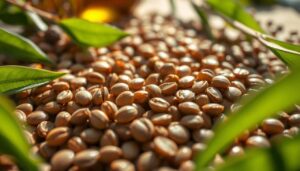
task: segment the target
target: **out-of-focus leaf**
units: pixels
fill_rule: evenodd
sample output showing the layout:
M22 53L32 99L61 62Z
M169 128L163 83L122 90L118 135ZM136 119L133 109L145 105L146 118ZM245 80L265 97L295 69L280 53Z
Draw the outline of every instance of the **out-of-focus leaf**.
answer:
M300 86L300 70L295 70L295 71L286 76L279 80L271 86L269 86L260 91L254 96L250 98L246 98L242 103L242 107L236 112L230 115L229 116L227 121L221 124L216 126L215 131L215 135L208 143L207 148L205 151L198 155L196 164L197 166L197 170L203 169L211 160L215 155L223 150L237 137L247 129L251 128L264 119L273 115L277 112L288 108L300 101L300 97L298 93L297 93Z
M207 4L215 11L224 16L230 18L239 22L259 32L264 33L263 29L260 26L252 16L252 15L248 13L238 1L232 0L206 0Z
M10 101L9 101L5 98L0 96L0 118L1 122L0 127L0 134L1 144L0 153L8 154L11 155L17 159L17 163L21 168L23 170L38 171L38 163L30 154L30 147L25 138L25 137L17 120L13 115L12 113L13 109Z
M4 0L0 2L0 20L5 23L7 24L14 25L26 25L30 24L30 21L27 16L25 12L21 10L17 7L8 5Z
M20 60L28 62L41 62L47 64L52 64L52 63L46 55L32 42L28 39L16 34L0 28L0 53L2 53Z
M62 20L59 24L64 31L72 38L74 42L80 45L85 46L90 46L99 47L109 45L128 35L128 34L122 31L115 27L106 24L102 24L94 23L84 20L75 18L70 18L72 19L66 19Z
M208 35L210 39L213 39L213 35L211 31L210 25L208 21L206 13L191 0L190 2L192 7L195 11L201 21L203 27L205 31Z
M300 162L298 161L300 157L300 150L299 146L300 142L300 137L299 135L293 139L288 139L274 145L270 148L266 149L255 149L247 151L245 155L234 158L230 158L223 164L215 169L218 171L250 171L257 170L272 171L277 170L296 171L300 170Z
M66 73L54 72L45 70L29 68L30 67L16 66L0 66L0 71L1 75L0 80L0 93L3 93L10 94L18 92L44 84L61 76L65 74Z
M171 13L174 17L176 14L176 5L174 0L169 0L169 2L171 9Z

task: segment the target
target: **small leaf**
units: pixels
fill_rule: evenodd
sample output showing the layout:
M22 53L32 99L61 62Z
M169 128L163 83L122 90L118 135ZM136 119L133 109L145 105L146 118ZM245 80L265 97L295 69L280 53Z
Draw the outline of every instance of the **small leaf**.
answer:
M272 145L272 147L267 149L258 149L248 150L243 156L228 158L225 163L219 166L216 170L219 171L233 170L246 171L260 170L263 168L264 171L285 170L289 171L293 171L300 170L300 163L298 160L300 157L300 151L299 147L300 141L300 137L299 135L292 139L288 139Z
M212 9L217 12L226 17L230 18L239 22L259 32L264 33L263 29L260 26L256 21L243 7L239 2L232 0L206 0L207 4L209 4Z
M208 21L206 13L191 0L190 2L192 7L195 11L201 21L203 28L204 26L205 32L209 35L207 36L211 39L214 39L213 35L211 31L210 25Z
M66 73L54 72L45 70L29 68L30 67L16 66L0 66L0 71L1 75L0 80L0 93L4 93L9 94L15 93L28 89L39 86L57 78L65 74Z
M0 134L1 144L0 153L3 154L8 154L16 158L17 159L17 163L21 168L23 170L38 171L38 162L30 155L30 147L26 140L21 128L17 120L13 115L12 113L13 109L10 101L9 101L5 98L0 96L0 118L1 122L0 127Z
M0 29L0 53L2 53L10 56L23 61L37 62L41 62L47 64L52 64L52 63L42 51L32 42L30 40L23 37L14 33L12 33L8 31L1 28Z
M99 47L109 45L128 35L128 34L122 31L115 27L106 24L102 24L94 23L84 20L75 18L70 18L72 19L66 19L62 20L59 24L64 31L72 38L74 42L80 45L85 46L90 46Z
M251 128L264 119L273 115L277 112L291 107L295 104L300 101L300 97L298 93L297 93L300 86L300 70L296 70L278 81L271 86L269 86L260 91L254 96L250 98L246 98L242 104L240 110L230 115L229 116L226 122L216 126L215 131L215 136L208 142L207 149L197 156L197 169L200 170L206 166L210 162L214 155L220 152L226 148L229 144L245 130Z
M176 16L176 7L175 0L169 0L169 2L171 9L171 14L174 16Z

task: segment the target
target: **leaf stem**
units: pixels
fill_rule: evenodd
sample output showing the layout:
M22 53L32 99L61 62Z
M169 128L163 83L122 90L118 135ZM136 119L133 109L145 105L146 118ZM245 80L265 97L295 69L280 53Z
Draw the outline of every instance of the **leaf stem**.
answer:
M19 7L24 10L27 11L33 12L46 19L56 22L57 22L61 19L58 16L47 12L39 9L32 6L28 3L21 3L15 0L6 0L6 2L15 6Z

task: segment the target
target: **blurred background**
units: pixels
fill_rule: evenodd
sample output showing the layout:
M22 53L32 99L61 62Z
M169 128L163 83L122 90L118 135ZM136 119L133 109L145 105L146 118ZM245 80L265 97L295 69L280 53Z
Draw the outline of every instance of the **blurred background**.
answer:
M52 13L58 15L63 18L76 16L82 18L95 22L111 22L132 14L141 16L148 13L157 12L166 15L170 14L170 9L169 0L28 0L28 2L38 8ZM236 0L250 8L249 8L255 15L259 21L264 23L271 19L274 23L284 26L286 30L299 30L300 18L300 0ZM0 23L3 27L3 23L10 25L28 25L30 22L25 14L20 10L5 3L5 0L0 0ZM177 7L177 17L184 20L188 20L196 17L188 2L190 0L175 0ZM17 0L20 1L25 1L21 0Z

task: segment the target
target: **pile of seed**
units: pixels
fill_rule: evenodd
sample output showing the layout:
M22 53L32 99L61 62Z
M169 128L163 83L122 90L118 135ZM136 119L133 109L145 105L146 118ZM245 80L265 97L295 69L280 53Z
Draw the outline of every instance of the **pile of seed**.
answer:
M214 136L212 129L216 123L226 121L225 111L235 111L239 106L233 103L247 94L248 90L267 84L271 84L275 75L286 71L286 67L279 60L256 41L247 42L242 34L223 28L213 30L218 37L216 44L206 38L200 26L193 22L180 22L171 18L154 15L141 18L133 18L123 24L124 30L132 34L118 43L106 48L90 49L89 53L82 52L72 44L54 28L33 38L58 64L58 70L68 74L46 85L20 93L16 97L19 104L16 108L16 114L21 121L28 124L25 134L32 146L32 151L42 157L45 161L44 170L63 171L95 170L130 171L174 170L189 171L195 169L193 159L197 153L205 150L206 146L204 142ZM274 138L282 136L292 136L298 132L300 124L300 115L297 109L290 114L282 112L277 119L273 118L267 119L261 125L237 138L230 148L223 154L217 155L212 165L221 163L223 155L242 155L245 147L268 147Z

